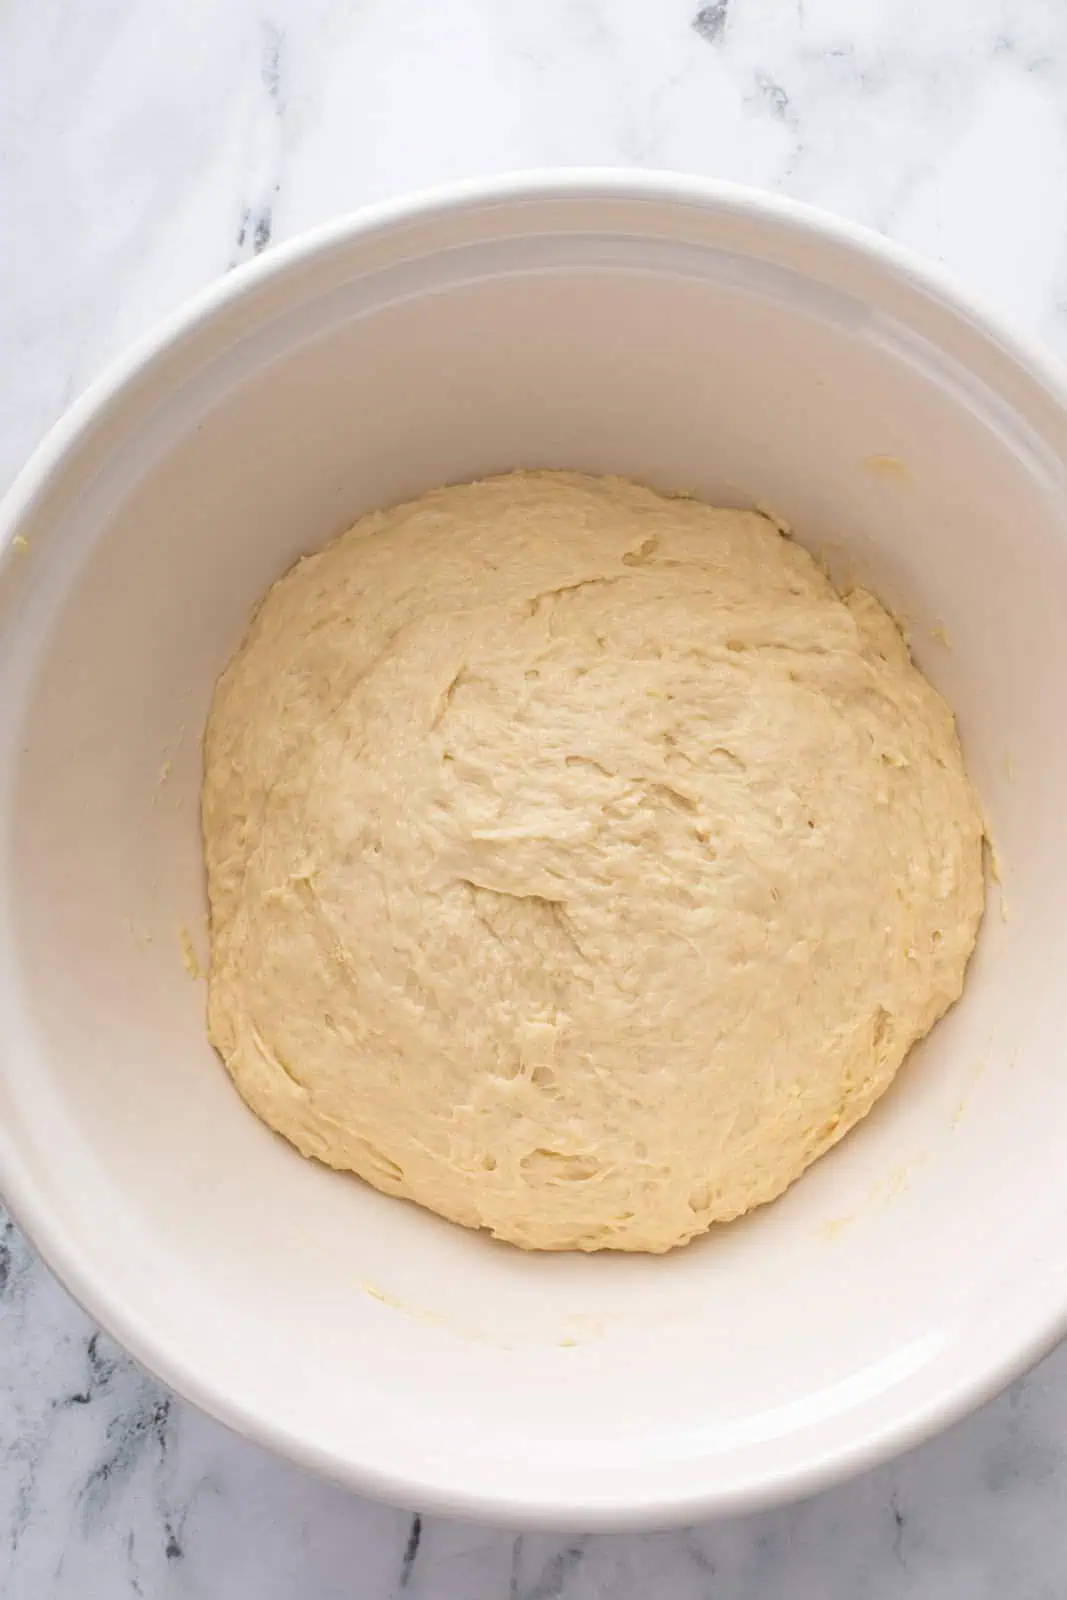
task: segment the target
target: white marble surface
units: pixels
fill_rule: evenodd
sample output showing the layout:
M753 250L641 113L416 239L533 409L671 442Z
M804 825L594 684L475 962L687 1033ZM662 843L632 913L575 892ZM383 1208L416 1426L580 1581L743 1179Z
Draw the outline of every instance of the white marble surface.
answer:
M1059 0L229 0L10 0L0 8L0 488L53 419L114 353L195 288L278 239L372 198L458 176L517 167L590 163L666 166L753 182L836 209L939 257L1006 311L1067 355L1067 4ZM685 1532L581 1539L511 1533L432 1521L358 1501L232 1437L141 1375L73 1306L7 1223L0 1238L0 1590L7 1600L115 1600L127 1596L300 1600L650 1600L1044 1600L1067 1592L1067 1348L976 1418L894 1465L800 1507Z

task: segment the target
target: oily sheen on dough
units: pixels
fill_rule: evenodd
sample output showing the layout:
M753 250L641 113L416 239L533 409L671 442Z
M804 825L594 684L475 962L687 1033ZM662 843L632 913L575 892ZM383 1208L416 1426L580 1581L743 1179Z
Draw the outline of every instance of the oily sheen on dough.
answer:
M217 687L207 730L203 817L211 908L210 1035L249 1106L303 1152L457 1221L529 1248L665 1251L778 1195L871 1109L909 1051L959 995L983 908L982 820L948 708L912 663L897 626L869 593L838 594L810 556L764 516L666 497L619 479L533 471L440 490L362 521L273 586Z

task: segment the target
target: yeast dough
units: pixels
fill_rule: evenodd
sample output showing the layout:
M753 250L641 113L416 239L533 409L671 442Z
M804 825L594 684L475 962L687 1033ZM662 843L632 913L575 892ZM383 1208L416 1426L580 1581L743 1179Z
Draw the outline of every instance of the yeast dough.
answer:
M909 1051L959 995L983 908L982 819L948 708L912 663L898 628L870 593L839 595L808 554L763 516L660 495L622 480L533 471L440 490L372 516L286 574L268 594L217 687L207 730L203 817L211 908L210 1036L249 1106L302 1152L462 1223L531 1249L664 1251L776 1197L869 1111Z

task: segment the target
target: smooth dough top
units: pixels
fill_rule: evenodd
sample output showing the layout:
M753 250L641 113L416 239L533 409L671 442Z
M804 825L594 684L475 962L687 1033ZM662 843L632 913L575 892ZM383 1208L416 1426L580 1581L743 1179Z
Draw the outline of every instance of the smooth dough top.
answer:
M808 554L763 516L667 497L619 479L533 471L445 489L368 517L273 586L217 687L207 731L203 817L211 908L210 1035L249 1106L304 1153L524 1248L664 1251L777 1196L870 1109L909 1051L959 995L983 909L982 814L965 772L952 714L912 663L897 626L867 592L839 595Z

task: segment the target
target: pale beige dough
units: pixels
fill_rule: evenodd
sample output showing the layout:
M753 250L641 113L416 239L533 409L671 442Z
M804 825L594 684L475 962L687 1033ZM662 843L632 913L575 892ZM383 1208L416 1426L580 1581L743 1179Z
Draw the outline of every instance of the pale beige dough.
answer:
M303 1152L462 1223L529 1248L664 1251L775 1197L869 1111L909 1051L959 995L983 908L982 820L948 708L913 665L897 627L867 592L839 596L808 554L763 516L660 495L625 481L541 471L440 490L362 521L320 553L302 560L269 592L216 691L207 731L203 817L211 906L210 1035L250 1107Z

